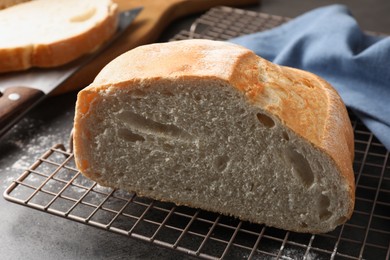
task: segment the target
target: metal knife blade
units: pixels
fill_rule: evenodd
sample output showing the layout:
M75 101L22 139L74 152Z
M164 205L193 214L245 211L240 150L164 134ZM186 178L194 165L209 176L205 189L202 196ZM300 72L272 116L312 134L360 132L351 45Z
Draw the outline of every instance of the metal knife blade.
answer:
M119 38L135 18L141 12L142 6L128 11L120 12L117 32L98 51L78 59L68 64L51 69L34 68L27 71L21 72L8 73L0 76L0 89L1 93L0 102L0 138L31 109L39 103L51 92L59 86L66 80L85 65L92 60L108 47L118 38Z

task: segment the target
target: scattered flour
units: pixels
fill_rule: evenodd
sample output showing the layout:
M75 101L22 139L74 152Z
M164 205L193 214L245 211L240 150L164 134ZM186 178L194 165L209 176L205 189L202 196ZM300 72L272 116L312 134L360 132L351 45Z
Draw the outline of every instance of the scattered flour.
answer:
M40 156L54 145L60 143L68 144L70 130L63 127L63 123L57 125L54 121L54 127L47 127L41 119L24 117L11 131L13 132L5 139L3 139L0 145L0 173L1 173L0 186L5 189L8 186L37 160ZM67 112L67 117L71 117L71 113ZM1 149L5 149L3 153Z
M24 155L25 156L21 156L20 159L14 162L11 167L12 169L21 170L22 170L22 171L27 169L30 165L30 160L28 160L28 156ZM9 170L9 167L8 168Z

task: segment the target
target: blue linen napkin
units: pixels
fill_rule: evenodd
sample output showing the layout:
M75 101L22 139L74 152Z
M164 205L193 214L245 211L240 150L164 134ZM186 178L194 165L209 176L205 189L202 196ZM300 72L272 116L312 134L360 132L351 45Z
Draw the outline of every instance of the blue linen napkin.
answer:
M390 151L390 37L371 36L362 32L356 21L352 16L348 8L342 5L332 5L312 10L280 26L270 30L240 37L230 41L246 47L252 50L261 57L278 64L298 68L312 72L324 78L335 87L348 107L350 107L363 122L383 144Z

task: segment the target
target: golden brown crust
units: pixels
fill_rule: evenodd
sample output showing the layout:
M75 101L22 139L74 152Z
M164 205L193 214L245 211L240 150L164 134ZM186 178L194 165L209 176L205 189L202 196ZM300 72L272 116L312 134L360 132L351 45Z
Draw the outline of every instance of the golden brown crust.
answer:
M17 4L21 4L20 3L31 1L29 0L0 0L0 10L3 9L13 6Z
M329 156L340 171L341 179L345 179L350 195L349 215L352 214L354 202L354 176L352 168L353 154L353 133L346 109L337 92L326 82L313 74L299 70L275 65L257 56L252 52L244 48L229 43L200 40L187 40L187 41L167 43L163 48L161 44L151 45L140 47L122 55L105 67L90 86L79 93L75 127L76 135L75 149L82 149L81 129L82 119L89 111L89 105L97 94L110 88L132 87L134 82L146 83L157 81L162 78L167 79L212 78L228 82L246 95L248 101L278 117L284 124L313 145L313 147L322 151ZM77 165L82 172L88 170L88 165L80 161ZM214 56L216 52L218 57Z
M0 55L1 59L0 68L0 73L3 72L22 70L28 69L31 65L30 64L29 58L31 55L32 51L32 47L31 45L29 46L17 47L10 49L1 49L0 47Z
M79 155L75 160L78 169L85 175L93 179L94 176L88 176L89 172L88 170L89 166L89 162L81 157L85 154L88 154L88 151L85 151L85 147L89 147L85 145L84 146L84 142L88 142L90 135L89 130L83 127L85 118L88 112L90 104L91 104L97 95L96 93L87 90L85 91L79 91L77 99L79 102L76 103L76 112L75 116L73 137L74 151L75 154ZM98 173L94 173L94 175L98 175Z
M237 88L243 90L248 98L257 105L275 115L288 127L311 143L317 148L329 155L348 184L351 202L349 212L350 217L353 211L355 198L355 186L352 166L354 155L354 142L353 132L346 108L337 92L329 83L312 73L288 67L278 66L259 57L250 52L237 60L235 73L230 80Z
M118 12L116 4L112 4L109 8L108 14L104 20L100 21L91 28L81 33L65 39L61 39L55 42L27 45L19 47L0 49L0 59L5 61L0 63L0 73L7 72L25 70L32 67L37 67L48 68L63 65L95 50L110 38L115 32L118 21Z
M353 212L355 199L355 184L354 173L352 168L354 157L354 135L350 120L345 106L341 98L333 87L327 82L321 78L311 73L294 69L287 68L295 72L299 72L304 76L311 77L318 82L317 84L321 86L325 91L327 99L327 113L324 122L325 122L322 135L320 140L320 144L316 144L320 149L325 151L335 161L337 166L340 170L340 172L347 181L349 188L350 197L351 201L349 211L349 216L351 216Z
M317 148L329 155L334 162L343 178L347 181L351 201L349 211L349 216L351 216L353 211L355 198L355 188L354 175L352 166L354 155L354 139L353 132L346 108L336 90L328 83L319 77L309 72L287 67L279 67L282 75L288 78L286 84L276 85L275 83L270 86L273 90L281 87L288 91L288 95L279 95L282 105L274 104L263 105L272 113L278 115L281 120L288 126L311 143ZM295 99L290 96L297 94ZM277 80L281 80L279 75ZM260 100L263 96L264 95L260 95ZM300 98L302 102L299 102Z

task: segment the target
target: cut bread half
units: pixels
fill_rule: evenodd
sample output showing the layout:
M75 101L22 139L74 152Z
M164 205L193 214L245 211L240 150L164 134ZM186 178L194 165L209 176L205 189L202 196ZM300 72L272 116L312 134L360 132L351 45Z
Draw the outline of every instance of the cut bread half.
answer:
M188 40L139 47L115 59L102 70L93 83L78 94L74 126L74 151L77 167L86 176L102 185L131 191L143 196L234 216L244 220L293 231L317 233L330 231L350 218L354 205L354 177L352 169L353 151L353 133L346 109L339 96L329 84L311 73L275 65L257 56L251 51L230 43L205 40Z
M117 5L110 0L103 0L99 1L93 0L35 0L13 6L0 11L0 72L4 72L24 70L33 67L53 67L65 64L95 50L113 35L116 31L118 19L117 14Z

